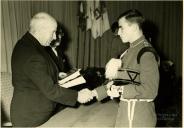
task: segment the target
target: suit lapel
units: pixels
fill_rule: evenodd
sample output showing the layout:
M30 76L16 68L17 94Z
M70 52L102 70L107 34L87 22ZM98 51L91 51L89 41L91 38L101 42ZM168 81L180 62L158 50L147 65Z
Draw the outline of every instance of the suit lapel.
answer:
M60 56L58 54L58 57L56 56L51 47L46 47L47 52L48 52L53 60L57 66L60 72L61 70L62 72L62 63L60 61Z

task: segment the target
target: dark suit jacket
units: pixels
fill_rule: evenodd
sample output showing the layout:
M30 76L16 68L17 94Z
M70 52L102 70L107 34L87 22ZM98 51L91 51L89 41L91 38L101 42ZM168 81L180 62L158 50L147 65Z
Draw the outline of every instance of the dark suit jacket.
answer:
M57 66L60 73L61 72L66 72L64 73L70 72L68 71L72 69L71 68L68 62L67 63L67 59L63 53L62 54L61 48L60 50L57 46L56 50L58 55L57 57L50 46L49 46L45 47L45 48Z
M12 56L12 81L14 88L14 92L11 104L11 120L14 126L38 126L42 124L50 118L55 108L57 103L59 103L67 105L74 106L77 100L77 92L73 90L67 89L61 87L57 84L58 78L58 71L57 67L44 48L28 31L18 42L15 47Z

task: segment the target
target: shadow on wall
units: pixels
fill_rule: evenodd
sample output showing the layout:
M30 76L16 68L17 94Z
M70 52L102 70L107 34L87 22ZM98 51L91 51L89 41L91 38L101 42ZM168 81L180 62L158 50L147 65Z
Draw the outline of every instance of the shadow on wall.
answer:
M158 94L155 100L155 104L157 115L157 127L181 127L182 123L182 114L181 116L182 110L182 82L180 78L176 78L174 66L173 62L169 61L161 61L160 70L160 82L159 87Z
M147 40L153 43L153 46L156 42L157 43L158 34L159 34L158 26L155 25L157 24L155 24L151 21L150 20L146 20L143 25L142 27L143 31L143 33L145 36Z
M61 31L62 35L61 42L59 46L57 47L65 60L65 67L66 69L64 70L68 71L71 70L72 66L67 55L64 53L68 50L69 44L71 41L71 36L70 38L69 33L66 27L59 22L57 22L58 26L58 28L57 29ZM57 32L56 35L58 34Z
M67 51L69 44L71 41L71 36L70 38L69 33L66 27L59 22L57 22L58 24L58 28L56 29L60 29L62 32L63 36L62 37L60 47L59 45L60 49L64 52Z

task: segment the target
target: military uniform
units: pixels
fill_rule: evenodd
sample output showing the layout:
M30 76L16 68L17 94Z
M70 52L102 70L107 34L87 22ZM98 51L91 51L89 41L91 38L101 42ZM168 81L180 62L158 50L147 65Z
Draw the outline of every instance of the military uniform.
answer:
M123 87L123 91L121 97L120 95L120 100L118 112L115 126L120 127L154 127L156 124L156 118L155 107L153 101L157 95L159 83L159 76L158 63L153 53L149 52L145 52L141 57L140 60L140 64L137 63L137 56L140 50L145 47L150 46L151 46L145 38L146 37L142 36L131 44L127 51L122 55L120 59L122 60L122 65L121 69L126 70L133 70L137 72L139 72L140 81L140 85L129 84L124 86ZM99 100L103 99L105 96L105 87L95 89L97 90Z

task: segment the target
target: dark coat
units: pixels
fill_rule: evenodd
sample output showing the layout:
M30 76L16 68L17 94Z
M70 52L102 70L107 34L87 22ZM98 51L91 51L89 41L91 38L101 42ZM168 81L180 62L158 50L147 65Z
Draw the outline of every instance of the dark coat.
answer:
M66 73L70 71L68 70L71 70L70 64L69 64L67 59L63 52L62 53L61 48L60 50L58 46L56 49L58 55L57 57L50 46L48 46L46 47L45 48L57 66L60 73L61 72L65 72Z
M57 84L58 78L58 71L57 67L44 48L28 31L18 42L15 47L12 56L12 81L14 88L14 92L11 104L11 120L14 126L25 126L23 127L30 126L38 126L42 124L48 120L52 115L57 103L72 106L76 105L77 97L77 92L73 90L67 89L61 87Z

